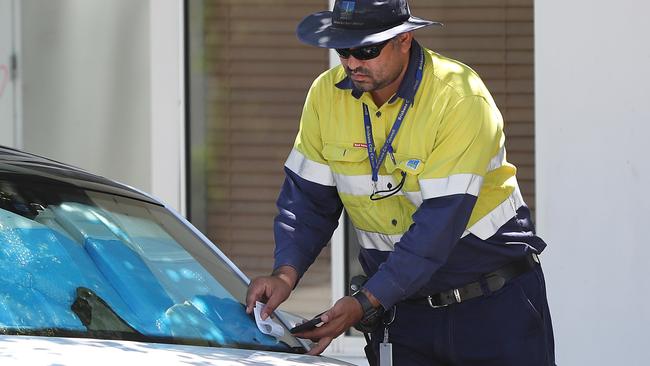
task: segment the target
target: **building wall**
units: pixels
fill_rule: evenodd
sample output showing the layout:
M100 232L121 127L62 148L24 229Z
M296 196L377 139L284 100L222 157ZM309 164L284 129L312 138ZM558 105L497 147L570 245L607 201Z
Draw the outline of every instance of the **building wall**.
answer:
M22 145L25 150L66 162L149 191L151 187L150 167L151 163L150 152L150 73L149 2L124 0L110 1L61 0L53 1L21 0L22 26L21 32L23 56L20 61L23 80L23 124L24 140Z
M650 252L645 224L650 205L650 198L646 191L650 185L650 166L647 140L650 135L650 111L647 107L650 99L650 41L650 24L647 20L650 4L639 0L622 0L618 2L545 0L535 5L537 197L538 230L550 245L542 258L547 277L549 297L556 334L557 362L563 365L647 365L648 329L650 322L650 267L648 263Z
M23 0L15 3L20 5L19 34L21 53L18 58L20 89L22 93L22 117L18 120L21 136L14 144L28 151L71 164L149 192L184 213L184 105L182 25L182 0L135 1L125 0L61 0L53 1Z
M0 145L9 146L14 146L17 133L15 119L17 95L15 85L15 75L12 75L12 56L17 52L15 43L14 0L0 0L0 132Z

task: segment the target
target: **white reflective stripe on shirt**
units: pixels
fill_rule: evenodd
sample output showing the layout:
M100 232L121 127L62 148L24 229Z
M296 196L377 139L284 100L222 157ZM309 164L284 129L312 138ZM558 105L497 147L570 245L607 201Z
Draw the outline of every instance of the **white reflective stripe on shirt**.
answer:
M408 198L411 203L413 203L416 208L418 208L422 205L423 201L423 197L422 196L421 191L413 191L411 192L404 192L404 195Z
M370 232L355 228L356 235L360 245L366 249L373 249L381 251L394 251L394 244L401 240L402 234L397 234L393 235Z
M285 166L302 178L315 183L328 186L335 186L334 178L330 169L329 165L320 163L310 160L303 154L301 152L294 148L289 155L285 163Z
M488 172L495 170L501 167L506 161L506 153L505 146L502 146L496 156L493 157L490 162L488 168Z
M469 194L474 196L478 196L483 180L482 176L471 174L457 174L444 178L440 178L420 179L419 182L423 199L428 199L447 196L457 194Z
M524 205L523 197L522 197L518 186L516 186L514 191L507 199L465 231L463 237L471 233L484 240L492 236L506 223L516 215L517 209Z
M338 191L345 194L361 196L370 196L373 192L373 183L371 179L371 175L367 175L349 176L336 173L333 173ZM422 203L423 199L420 191L404 191L403 189L393 194L397 196L404 195L405 197L418 208ZM399 185L391 175L379 175L377 185L379 190L389 190L388 183L393 188ZM390 194L389 192L385 192L378 195L386 195Z
M345 194L361 196L369 196L374 192L372 179L371 175L346 175L335 173L333 173L334 179L336 183L338 191ZM397 184L391 175L379 175L377 184L378 190L388 190L388 183L394 188ZM398 195L402 195L401 191L395 194Z

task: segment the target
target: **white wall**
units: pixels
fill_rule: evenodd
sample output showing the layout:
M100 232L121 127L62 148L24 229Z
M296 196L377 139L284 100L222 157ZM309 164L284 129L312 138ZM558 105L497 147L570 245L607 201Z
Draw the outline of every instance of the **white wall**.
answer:
M150 147L148 122L150 118L149 2L124 0L106 1L62 0L52 1L22 0L22 35L23 57L20 61L24 78L23 91L24 114L23 125L24 137L23 148L28 151L54 158L144 189L150 188L151 180L148 173L151 162L149 154Z
M17 48L15 42L14 0L0 0L0 145L9 146L15 146L17 130L16 127L16 105L18 93L16 89L13 75L11 58L13 54L17 53Z
M181 213L186 215L185 120L185 97L183 0L150 0L150 44L149 48L151 81L150 90L151 101L150 110L150 150L151 166L149 171L151 175L151 185L150 192Z
M549 296L556 334L557 362L561 365L646 365L650 363L647 351L650 344L650 241L645 231L650 211L650 151L650 40L649 3L641 0L600 1L576 0L543 0L535 3L536 131L536 179L538 231L550 246L543 257L548 283Z
M23 78L23 136L22 147L26 150L74 165L154 194L179 210L184 211L183 120L182 45L182 0L58 0L54 1L22 0L21 5L21 31L23 55L19 61Z

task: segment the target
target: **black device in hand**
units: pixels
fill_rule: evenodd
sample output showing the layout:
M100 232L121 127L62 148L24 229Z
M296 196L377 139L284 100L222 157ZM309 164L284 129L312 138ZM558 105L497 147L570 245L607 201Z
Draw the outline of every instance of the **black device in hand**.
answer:
M311 330L315 328L320 324L322 323L321 316L324 312L317 315L313 318L301 324L299 324L294 327L290 329L290 333L295 334L295 333L299 333Z

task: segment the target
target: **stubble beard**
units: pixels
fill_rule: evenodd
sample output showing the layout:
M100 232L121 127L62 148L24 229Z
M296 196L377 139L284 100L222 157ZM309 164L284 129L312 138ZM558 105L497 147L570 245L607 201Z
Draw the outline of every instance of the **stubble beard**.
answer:
M347 67L344 67L346 74L350 79L355 87L357 89L364 92L368 92L378 90L383 88L389 85L396 80L399 76L401 72L400 68L396 69L392 74L380 80L376 79L369 69L361 67L359 67L353 70ZM361 82L355 81L352 77L352 72L357 72L367 76L368 81Z

